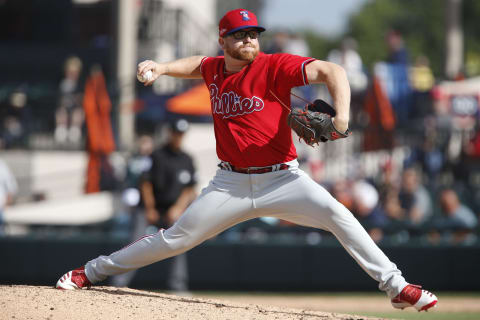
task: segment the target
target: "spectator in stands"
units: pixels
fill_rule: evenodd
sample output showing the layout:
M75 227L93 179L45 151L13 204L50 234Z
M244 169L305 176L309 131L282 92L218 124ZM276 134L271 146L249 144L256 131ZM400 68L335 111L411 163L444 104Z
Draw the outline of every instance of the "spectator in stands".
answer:
M340 49L334 49L330 51L327 57L328 61L341 65L345 70L351 87L352 95L354 95L365 91L367 86L368 82L367 76L363 69L363 63L361 58L357 51L357 43L355 39L351 38L346 38L342 41Z
M361 224L362 224L375 242L382 240L383 236L382 228L384 228L388 223L388 219L386 216L379 203L379 195L374 186L363 180L355 182L352 187L353 210L352 211Z
M421 183L421 178L419 173L416 168L410 167L403 170L402 177L401 187L399 195L400 204L403 210L405 210L405 221L409 223L413 227L418 227L429 219L431 218L433 212L431 199L429 194L425 187Z
M0 138L7 149L26 146L30 120L30 112L28 104L28 97L26 91L21 88L12 92L8 98L5 104L0 105Z
M415 60L415 64L410 68L409 73L409 77L412 89L413 89L419 92L427 92L432 89L435 83L435 79L432 71L430 68L430 63L429 58L423 55L419 55Z
M68 145L78 147L82 137L82 128L84 117L82 103L82 95L80 79L82 68L82 62L78 57L73 56L68 58L67 58L64 64L64 77L61 81L59 87L59 92L58 107L55 115L56 125L54 135L55 141L60 145L64 146Z
M453 189L447 188L440 193L439 199L439 203L442 210L443 216L438 218L433 221L433 227L437 232L441 232L450 237L450 242L459 243L465 241L472 232L478 225L478 219L470 208L461 203L456 192ZM431 237L431 239L438 238L438 235Z
M4 161L0 159L0 236L3 235L3 213L6 207L12 204L15 196L18 190L17 182L14 176L7 165Z
M402 208L399 195L399 190L396 188L391 188L385 191L382 203L383 203L383 208L388 218L393 222L403 222L405 219L406 211Z
M435 191L437 187L440 175L446 164L446 160L444 152L439 148L437 140L437 131L434 129L428 127L430 126L425 126L421 141L417 141L422 145L413 147L409 156L405 161L405 165L408 166L420 165L422 170L425 174L426 179L425 184L431 191Z
M404 127L410 125L409 120L411 105L411 95L412 93L409 78L409 58L402 34L396 30L392 30L387 33L386 40L388 52L387 60L388 64L387 70L388 74L388 82L386 85L389 98L395 112L396 118L397 126Z
M345 69L351 90L352 121L351 126L355 126L358 124L365 122L365 115L361 109L365 100L365 96L368 83L368 78L363 65L362 59L357 50L358 46L356 40L352 38L344 38L341 43L340 48L331 50L328 54L327 60L342 66Z
M449 229L465 229L470 230L474 229L477 225L478 221L474 213L466 206L460 202L457 194L454 190L450 189L444 189L440 194L440 205L445 216L437 221L437 225Z
M402 34L396 30L389 30L386 36L386 41L388 52L387 62L395 64L402 64L407 65L409 61L409 57L404 41Z
M415 63L409 70L409 77L412 90L412 100L413 106L410 110L409 118L415 120L419 123L423 123L423 118L433 113L432 98L430 94L430 91L433 87L435 83L435 79L432 71L430 68L430 63L428 57L421 55L415 59Z

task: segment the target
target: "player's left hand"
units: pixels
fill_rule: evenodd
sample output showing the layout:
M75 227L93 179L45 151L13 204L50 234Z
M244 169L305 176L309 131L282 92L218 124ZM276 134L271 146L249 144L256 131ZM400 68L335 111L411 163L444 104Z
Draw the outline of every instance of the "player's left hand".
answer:
M326 142L348 137L350 133L348 129L348 121L341 118L335 119L336 113L335 109L322 100L318 99L314 103L307 106L305 110L299 109L292 109L287 118L288 125L296 132L298 136L311 146L320 142Z

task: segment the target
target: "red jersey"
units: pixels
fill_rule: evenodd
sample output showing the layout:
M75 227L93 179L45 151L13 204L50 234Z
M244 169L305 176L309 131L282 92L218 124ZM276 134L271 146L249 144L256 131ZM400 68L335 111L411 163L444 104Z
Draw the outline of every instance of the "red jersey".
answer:
M280 103L275 96L282 101L284 105L290 106L290 90L294 87L308 85L308 81L305 73L305 65L316 59L287 54L265 54L260 52L253 62L246 66L239 72L231 74L226 73L224 57L205 57L201 63L200 70L210 93L211 104L216 142L216 149L218 158L238 167L258 167L287 162L293 160L297 157L296 150L292 140L291 128L287 125L287 116L290 111Z

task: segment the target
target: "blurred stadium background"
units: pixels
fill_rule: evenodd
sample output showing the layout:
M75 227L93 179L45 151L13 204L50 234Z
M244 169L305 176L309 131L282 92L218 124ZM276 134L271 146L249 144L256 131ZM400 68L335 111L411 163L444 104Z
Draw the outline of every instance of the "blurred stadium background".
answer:
M54 284L60 274L100 254L110 253L129 241L138 204L137 181L141 164L148 156L148 140L159 146L166 140L165 123L182 117L192 122L183 147L194 157L198 173L198 190L205 186L215 171L217 162L208 93L202 82L164 77L146 89L135 78L137 62L147 59L166 61L195 54L218 55L217 21L228 10L241 7L257 12L268 31L261 38L261 47L266 53L287 52L337 62L346 68L352 88L351 138L313 148L297 143L300 165L353 212L388 256L398 264L410 281L421 283L433 291L479 291L478 266L480 262L480 132L479 128L480 78L480 2L472 0L412 1L388 0L336 1L343 4L342 28L322 31L316 24L301 24L303 12L281 11L285 1L147 0L0 0L0 249L2 253L0 283ZM376 291L376 283L367 277L330 234L268 218L240 224L188 253L190 286L194 290L326 291ZM139 271L130 286L137 288L165 288L165 263L159 263ZM331 99L323 86L297 88L295 93L307 99ZM300 1L298 5L315 10L320 20L339 8L320 2ZM302 107L304 102L292 98L292 106ZM291 28L284 15L292 17Z

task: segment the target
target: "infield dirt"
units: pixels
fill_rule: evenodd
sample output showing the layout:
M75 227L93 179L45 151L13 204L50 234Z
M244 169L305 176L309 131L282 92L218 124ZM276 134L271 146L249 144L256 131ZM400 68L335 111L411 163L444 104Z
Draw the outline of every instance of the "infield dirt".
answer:
M123 288L105 287L97 287L87 290L67 291L55 289L51 287L33 286L4 285L0 287L0 319L67 319L71 320L90 319L135 319L213 320L234 320L238 319L253 320L313 320L317 319L326 320L334 319L341 320L380 319L348 315L282 307L242 303L225 300L216 300L204 298L184 297L160 293Z

